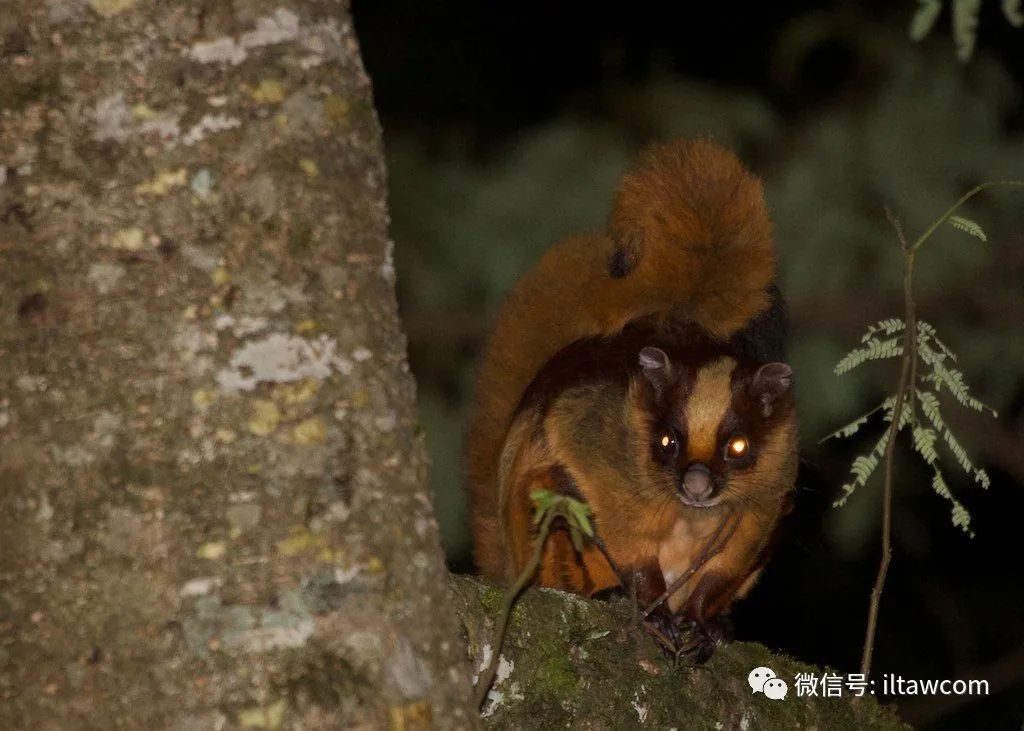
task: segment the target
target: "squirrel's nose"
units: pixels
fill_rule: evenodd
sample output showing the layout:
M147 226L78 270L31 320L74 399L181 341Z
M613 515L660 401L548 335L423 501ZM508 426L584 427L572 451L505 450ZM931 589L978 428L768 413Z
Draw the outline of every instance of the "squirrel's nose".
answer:
M686 497L695 502L699 502L709 497L712 491L712 484L710 471L706 465L700 463L696 463L689 466L683 476L682 490Z

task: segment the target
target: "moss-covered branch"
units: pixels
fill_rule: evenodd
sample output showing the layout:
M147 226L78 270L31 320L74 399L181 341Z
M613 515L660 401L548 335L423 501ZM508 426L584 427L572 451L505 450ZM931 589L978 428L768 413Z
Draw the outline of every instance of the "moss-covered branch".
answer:
M756 729L761 728L896 729L906 726L895 714L870 698L797 697L793 681L797 673L822 674L822 670L782 655L774 654L758 643L735 643L719 651L705 666L675 670L643 631L632 628L634 615L627 601L590 601L552 590L532 590L520 596L505 643L496 682L484 707L485 722L496 728L617 728ZM457 575L452 580L457 609L476 668L483 666L494 651L489 645L502 600L501 590ZM747 679L750 670L767 665L790 684L789 694L785 700L773 700L751 691Z

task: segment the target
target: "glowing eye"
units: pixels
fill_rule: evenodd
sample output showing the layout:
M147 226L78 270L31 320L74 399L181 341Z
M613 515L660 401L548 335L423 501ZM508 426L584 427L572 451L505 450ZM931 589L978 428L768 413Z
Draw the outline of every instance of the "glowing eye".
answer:
M678 441L675 433L671 430L667 430L662 432L655 442L654 449L656 457L663 461L673 460L677 455L679 447Z
M735 459L745 456L749 450L749 441L743 436L734 436L729 441L727 447L727 457Z

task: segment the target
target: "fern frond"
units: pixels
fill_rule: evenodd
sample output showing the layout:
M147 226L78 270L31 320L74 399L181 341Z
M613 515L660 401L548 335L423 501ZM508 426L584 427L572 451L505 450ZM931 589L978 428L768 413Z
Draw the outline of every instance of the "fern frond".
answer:
M938 423L944 426L940 411L940 403L938 397L932 392L916 389L917 397L918 401L921 405L923 411L928 419L934 424Z
M973 538L974 534L970 529L971 516L967 510L952 494L940 470L935 468L932 481L932 488L938 495L948 500L952 504L951 511L951 516L953 525L960 528Z
M938 438L938 434L932 429L924 427L915 427L912 432L915 449L929 465L933 465L939 458L938 452L935 448L935 444Z
M902 405L901 417L899 423L897 431L901 431L913 421L913 404L911 395L908 393ZM889 420L891 423L891 415Z
M971 515L963 505L956 501L952 508L951 515L953 525L960 528L973 539L975 535L974 531L970 529Z
M958 215L954 215L947 218L948 223L955 228L965 232L972 236L979 239L984 242L987 242L987 237L980 225L974 221Z
M938 390L944 384L957 401L962 405L977 411L989 410L994 416L998 416L996 410L973 397L970 393L963 373L957 369L948 367L943 362L944 356L929 347L928 343L920 343L919 351L922 361L932 369L933 380Z
M904 399L901 409L901 416L899 425L897 431L900 431L910 423L912 418L912 406L909 399ZM884 404L885 412L882 420L888 424L892 423L894 417L895 401L895 397L890 397Z
M883 408L891 410L894 402L894 398L890 397L880 404L857 418L821 439L818 443L820 444L831 439L840 438L847 438L854 434L867 422L869 418Z
M864 486L879 464L889 442L891 429L887 428L869 453L855 457L850 469L852 480L842 486L843 494L833 504L834 508L844 505L857 488Z
M978 468L972 462L965 448L960 444L958 440L948 427L942 433L943 438L952 453L964 471L969 475L973 477L976 482L986 489L990 486L990 479L987 473L984 469Z
M957 54L959 59L964 62L969 61L973 53L977 35L978 16L980 11L981 0L953 0L952 12L953 18L953 29L954 37L957 47Z
M919 0L918 7L913 16L909 32L910 38L915 41L919 41L925 38L932 29L941 12L942 5L940 0Z
M882 341L872 338L865 347L855 349L846 354L834 368L835 375L842 375L870 360L876 360L887 359L902 356L903 352L902 338L893 338Z
M879 334L890 336L904 329L906 324L902 318L889 318L880 321L868 327L866 332L861 339L861 343L866 343Z
M1024 4L1024 0L1003 0L1002 5L1002 11L1008 23L1015 28L1019 28L1024 26L1024 11L1022 11L1022 4Z
M965 382L963 373L955 369L947 368L941 364L936 364L934 371L939 380L945 384L956 400L964 406L976 411L989 411L994 417L998 417L998 412L992 407L970 395L969 390Z
M958 361L958 357L937 335L936 329L929 323L923 320L917 320L918 330L918 344L933 342L945 356L950 358L954 362Z
M931 484L934 491L940 496L946 499L950 500L954 499L950 490L940 470L936 469L934 472L932 482Z
M965 472L984 488L988 488L990 484L990 478L986 471L975 466L963 446L945 423L941 414L939 399L934 393L918 390L917 394L923 412L934 427L935 431L941 436L957 461Z

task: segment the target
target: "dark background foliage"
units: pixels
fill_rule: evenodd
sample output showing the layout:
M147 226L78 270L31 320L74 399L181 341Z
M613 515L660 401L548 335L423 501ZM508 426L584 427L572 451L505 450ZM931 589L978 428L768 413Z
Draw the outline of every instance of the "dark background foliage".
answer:
M842 379L831 368L870 321L899 314L899 250L882 208L888 204L914 235L968 187L982 180L1024 176L1024 33L1008 27L994 1L983 5L977 54L967 66L957 61L944 17L930 39L915 45L906 35L913 2L887 3L615 4L360 1L354 13L388 144L401 302L430 453L439 514L453 569L470 568L458 456L474 360L501 297L544 248L566 233L601 227L616 178L645 144L671 136L705 134L733 147L766 180L793 323L792 358L799 377L804 450L797 505L775 559L757 589L734 611L739 636L844 672L856 672L869 591L878 559L879 475L839 510L832 508L852 457L866 449L882 425L873 422L865 438L817 444L823 435L879 402L897 377L890 366L871 364ZM987 229L988 245L946 229L924 251L920 268L920 311L956 349L977 395L1000 410L998 422L962 415L954 423L994 481L986 493L959 474L950 485L974 516L972 540L951 525L948 504L929 488L929 474L907 455L898 461L895 556L883 604L874 670L914 678L976 677L991 681L992 696L978 699L894 698L909 721L941 729L972 723L1019 729L1024 715L1024 585L1019 522L1024 511L1024 289L1024 201L1018 191L987 194L965 211Z

